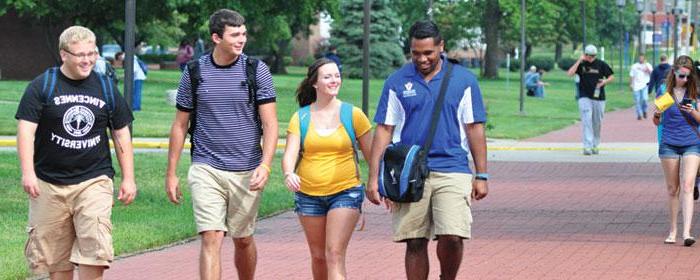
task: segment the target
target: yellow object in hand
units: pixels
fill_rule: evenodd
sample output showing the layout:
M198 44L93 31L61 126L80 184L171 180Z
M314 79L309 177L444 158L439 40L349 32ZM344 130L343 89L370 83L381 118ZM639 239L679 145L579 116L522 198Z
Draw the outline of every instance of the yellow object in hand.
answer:
M656 107L659 112L663 112L670 107L675 103L675 101L669 92L666 93L660 96L655 99L654 103Z

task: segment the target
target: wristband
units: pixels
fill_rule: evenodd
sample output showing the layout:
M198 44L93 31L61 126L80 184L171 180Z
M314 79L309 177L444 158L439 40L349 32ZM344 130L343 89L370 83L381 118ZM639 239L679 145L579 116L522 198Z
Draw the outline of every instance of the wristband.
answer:
M271 173L271 169L267 164L263 163L262 164L261 162L260 167L263 167L268 173L269 174Z
M474 175L474 179L479 180L487 181L489 178L489 177L488 173L477 173Z

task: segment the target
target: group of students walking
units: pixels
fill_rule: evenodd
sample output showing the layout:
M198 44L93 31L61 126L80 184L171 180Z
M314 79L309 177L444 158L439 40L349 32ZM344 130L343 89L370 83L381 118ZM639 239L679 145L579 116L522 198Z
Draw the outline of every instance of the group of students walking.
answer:
M342 80L337 63L324 57L312 63L296 92L300 109L290 118L282 164L285 186L295 193L294 208L305 234L311 257L311 270L314 279L346 279L345 254L365 199L392 209L393 241L406 243L406 278L427 279L429 270L427 246L430 239L436 239L442 279L455 279L462 260L463 240L471 237L471 203L488 195L485 128L486 114L476 77L465 68L451 63L444 55L444 42L436 25L430 21L418 21L410 29L412 61L387 78L376 110L374 134L370 121L362 111L339 99ZM110 79L92 71L95 61L95 35L86 27L74 26L65 30L59 39L59 49L63 64L35 78L27 88L18 108L18 150L22 171L22 184L30 199L28 238L25 254L33 273L48 273L52 279L72 279L74 266L79 266L80 279L100 279L113 260L111 228L112 180L115 173L112 167L108 136L112 136L122 175L118 198L125 204L131 203L137 194L131 141L128 126L133 120L132 113ZM182 202L182 194L175 171L188 133L191 141L191 164L187 178L192 200L196 228L202 239L199 266L201 279L221 279L221 245L226 234L233 238L235 250L234 260L239 279L254 279L257 258L254 232L259 203L269 178L278 138L276 94L269 67L243 53L248 31L243 17L235 11L222 8L211 15L209 25L213 51L185 65L179 84L176 115L171 129L165 185L167 196L175 204ZM382 157L387 144L421 145L425 139L442 80L449 78L432 145L427 147L427 165L430 171L421 200L411 203L395 203L381 196L378 192ZM366 186L360 179L359 154L369 161L369 179ZM474 170L468 164L471 153Z

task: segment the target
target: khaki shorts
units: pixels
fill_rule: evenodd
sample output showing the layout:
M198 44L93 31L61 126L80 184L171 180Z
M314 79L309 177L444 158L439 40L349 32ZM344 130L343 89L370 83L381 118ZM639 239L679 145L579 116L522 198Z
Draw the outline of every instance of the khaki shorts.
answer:
M189 168L188 180L191 190L194 216L197 229L199 233L206 231L223 231L235 238L247 237L253 235L261 195L261 191L249 191L249 183L254 171L239 172L223 171L204 164L194 164Z
M469 239L471 235L471 229L472 217L470 207L470 197L472 189L471 180L471 174L461 173L451 173L431 172L425 183L423 196L420 201L412 203L394 203L392 222L394 232L392 240L396 242L418 238L434 238L438 235L453 235Z
M113 181L105 175L73 185L55 185L39 180L38 185L40 195L36 198L30 199L29 220L27 231L29 237L25 247L25 253L30 269L36 274L65 271L70 271L74 269L74 264L109 267L113 259L111 212L113 200Z

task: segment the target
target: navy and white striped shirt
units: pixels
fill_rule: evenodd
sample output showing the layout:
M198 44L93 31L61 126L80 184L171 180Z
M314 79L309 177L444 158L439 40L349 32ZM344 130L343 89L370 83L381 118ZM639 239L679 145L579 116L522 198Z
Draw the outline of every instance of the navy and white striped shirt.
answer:
M256 122L254 107L249 102L245 69L247 56L242 53L238 60L230 65L220 66L214 63L212 55L206 55L199 58L200 70L202 79L197 91L196 125L194 133L194 150L192 154L192 162L206 164L217 169L228 171L247 171L255 169L260 163L262 156L260 131ZM260 61L257 70L257 82L259 89L256 95L257 104L275 102L276 96L271 74L267 65ZM178 89L177 98L177 107L180 111L191 112L193 108L189 71L185 70L182 75Z

